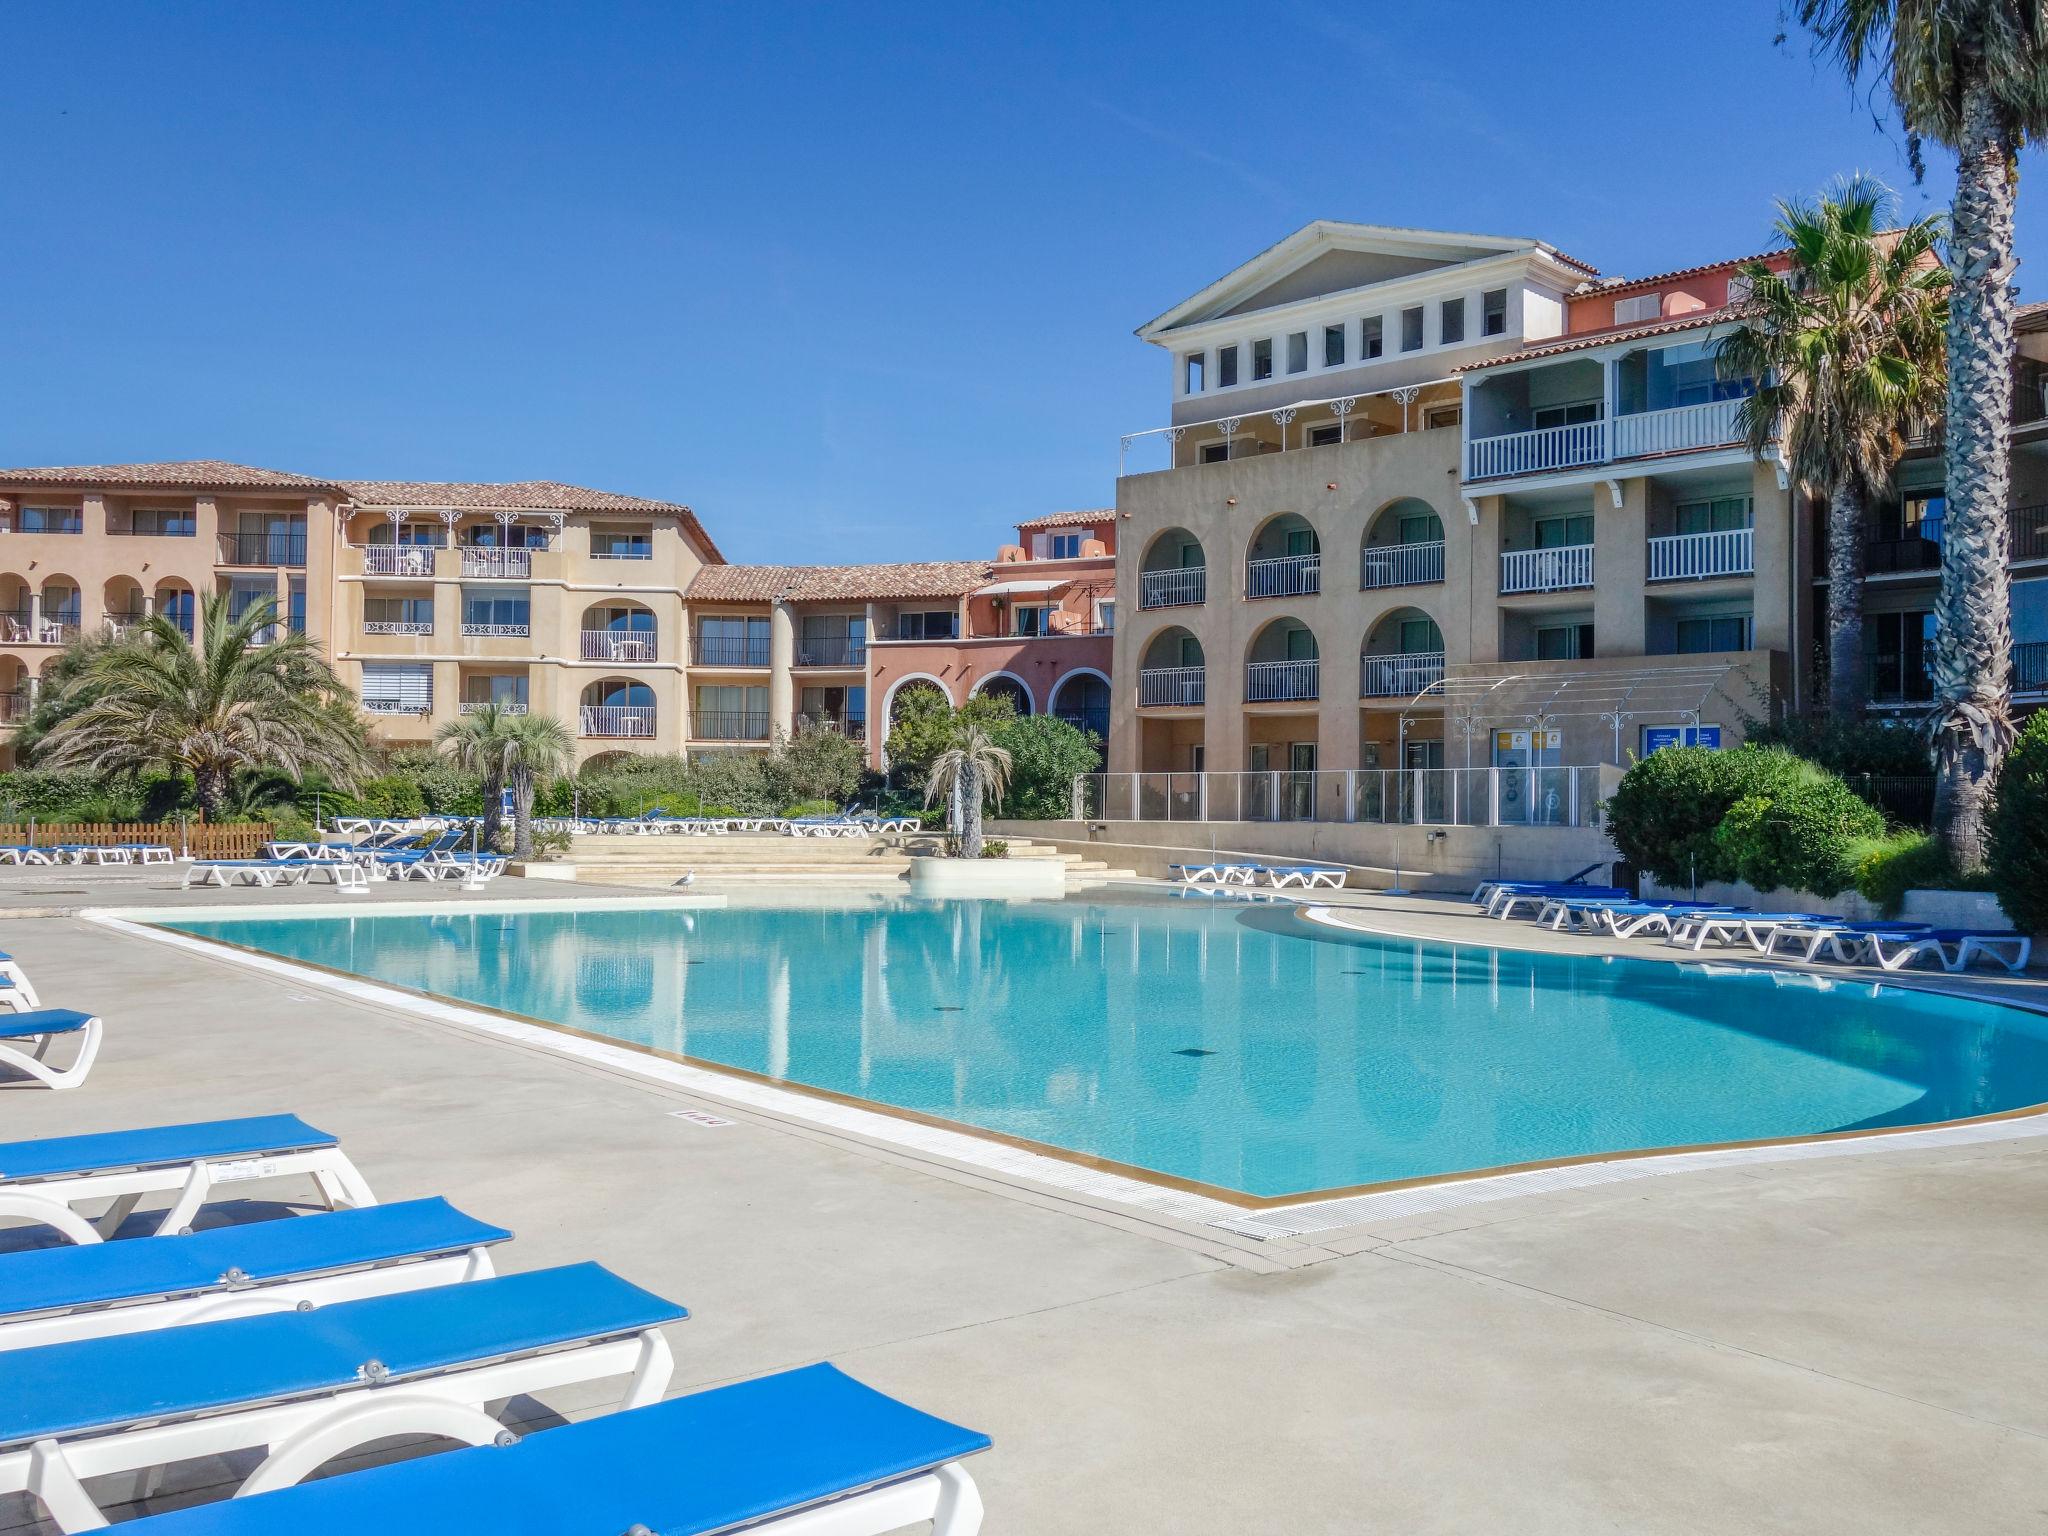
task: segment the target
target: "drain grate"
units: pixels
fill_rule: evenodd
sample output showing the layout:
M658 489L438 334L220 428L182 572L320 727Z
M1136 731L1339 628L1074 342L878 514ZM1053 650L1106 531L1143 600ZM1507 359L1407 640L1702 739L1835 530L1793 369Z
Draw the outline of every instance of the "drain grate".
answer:
M1173 1054L1186 1057L1204 1057L1218 1054L1214 1050L1203 1048L1188 1047L1175 1050Z
M932 1011L943 1012L959 1012L964 1011L964 1007L956 1005L935 1005Z

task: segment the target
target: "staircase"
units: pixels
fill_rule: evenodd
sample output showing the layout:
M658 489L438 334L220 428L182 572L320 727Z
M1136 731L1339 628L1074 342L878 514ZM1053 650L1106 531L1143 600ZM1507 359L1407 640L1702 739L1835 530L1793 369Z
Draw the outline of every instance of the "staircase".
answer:
M883 839L799 838L767 833L735 833L719 836L643 835L576 835L568 855L581 882L667 887L686 872L694 872L697 884L840 880L853 882L898 881L913 858L934 855L941 844L930 835ZM1065 853L1050 845L1008 838L1009 858L1055 859L1065 864L1069 889L1092 887L1114 878L1135 878L1130 870L1112 869L1103 861Z

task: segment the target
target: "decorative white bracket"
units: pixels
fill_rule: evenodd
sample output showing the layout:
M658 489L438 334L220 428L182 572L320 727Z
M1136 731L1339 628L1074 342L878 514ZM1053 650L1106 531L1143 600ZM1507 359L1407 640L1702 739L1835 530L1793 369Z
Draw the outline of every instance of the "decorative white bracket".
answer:
M1603 481L1610 493L1613 508L1618 511L1624 506L1624 497L1622 485L1619 479L1610 478Z
M1478 526L1480 520L1479 513L1475 499L1468 495L1460 496L1468 515L1468 523L1472 526Z

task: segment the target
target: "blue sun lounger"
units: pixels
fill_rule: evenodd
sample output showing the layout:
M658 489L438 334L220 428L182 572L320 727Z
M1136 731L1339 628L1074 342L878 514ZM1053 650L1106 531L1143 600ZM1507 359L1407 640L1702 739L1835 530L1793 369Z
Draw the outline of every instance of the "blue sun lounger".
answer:
M1930 954L1948 972L1963 972L1979 959L1987 959L2015 975L2025 970L2031 951L2031 937L2015 930L1934 929L1908 933L1873 933L1867 938L1869 957L1886 970L1899 970Z
M0 1068L16 1070L58 1091L79 1087L85 1080L99 1049L104 1028L99 1016L73 1009L43 1008L0 1014ZM74 1035L79 1038L70 1064L60 1069L45 1058L53 1045Z
M157 1220L156 1235L175 1234L188 1225L216 1188L238 1189L245 1182L295 1175L311 1175L329 1208L373 1206L377 1200L334 1138L291 1115L271 1115L0 1144L0 1216L39 1222L75 1242L92 1243L114 1234L144 1195L175 1192L174 1204ZM74 1208L82 1202L111 1202L101 1214L89 1220Z
M471 1218L438 1197L379 1206L241 1224L143 1242L70 1245L0 1255L0 1351L84 1338L142 1331L489 1278L494 1273L488 1249L512 1236L508 1230Z
M291 1486L336 1458L390 1437L426 1435L489 1446L507 1432L485 1405L532 1393L626 1375L625 1408L658 1402L672 1377L673 1359L660 1328L687 1318L687 1311L590 1263L319 1307L14 1350L0 1357L8 1388L0 1398L0 1494L31 1493L64 1532L98 1529L105 1517L83 1484L91 1478L150 1471L190 1457L262 1454L238 1492L255 1493ZM477 1530L476 1523L458 1521L447 1530Z
M41 1004L37 993L20 965L11 954L0 950L0 1002L18 1011L40 1008Z
M983 1504L962 1460L991 1446L988 1436L915 1410L825 1365L815 1365L532 1434L514 1444L458 1450L331 1477L284 1490L123 1523L138 1536L415 1536L487 1531L493 1536L705 1536L709 1533L801 1531L806 1536L872 1536L931 1520L935 1536L972 1536L980 1530Z

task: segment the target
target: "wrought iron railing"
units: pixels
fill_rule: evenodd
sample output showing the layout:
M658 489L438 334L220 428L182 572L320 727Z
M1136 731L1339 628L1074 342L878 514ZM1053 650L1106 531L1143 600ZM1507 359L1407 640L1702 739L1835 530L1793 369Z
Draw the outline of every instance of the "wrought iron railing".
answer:
M397 544L371 544L363 547L364 572L370 575L428 578L435 573L437 550L432 546Z
M1247 663L1246 672L1246 698L1248 702L1296 701L1315 700L1319 695L1319 662L1315 659Z
M1311 821L1427 825L1581 827L1599 824L1600 768L1591 766L1540 768L1289 770L1200 773L1101 773L1076 776L1075 791L1079 816L1092 820L1193 821Z
M631 663L651 663L658 659L658 639L655 631L637 630L583 630L581 634L581 659Z
M719 741L766 741L769 737L769 717L765 711L700 711L692 717L691 732L693 739Z
M307 541L304 531L272 531L268 532L226 533L219 535L219 564L247 566L302 567L306 564Z
M466 578L527 580L531 574L532 548L466 547L461 548L461 575Z
M844 634L810 639L800 639L796 647L795 665L805 667L858 667L865 664L866 640Z
M648 738L655 734L655 711L654 706L582 705L579 714L580 733L585 736L616 738Z
M1141 707L1199 706L1205 702L1205 666L1187 666L1183 667L1141 669L1139 676L1138 702Z
M1246 597L1251 598L1317 594L1320 590L1320 554L1304 554L1248 560L1246 568Z
M1437 583L1444 581L1444 541L1364 546L1361 555L1361 589L1373 589Z
M693 664L704 666L765 667L769 666L769 646L765 637L761 638L711 636L700 633L695 641Z
M1140 607L1146 609L1180 606L1200 605L1205 601L1206 581L1206 567L1196 566L1140 572Z
M1411 697L1444 677L1446 653L1432 652L1367 655L1361 658L1361 697Z

